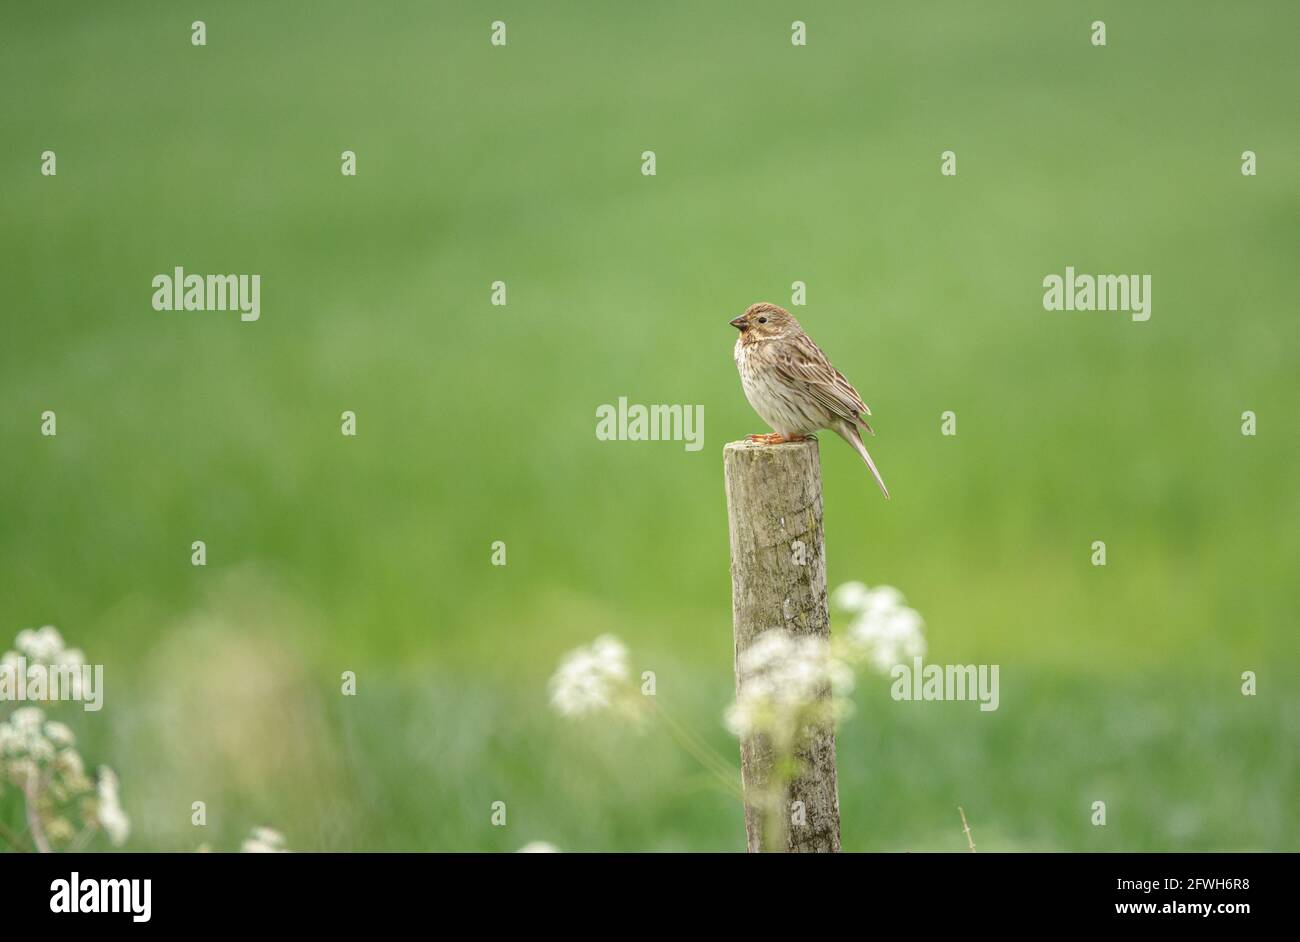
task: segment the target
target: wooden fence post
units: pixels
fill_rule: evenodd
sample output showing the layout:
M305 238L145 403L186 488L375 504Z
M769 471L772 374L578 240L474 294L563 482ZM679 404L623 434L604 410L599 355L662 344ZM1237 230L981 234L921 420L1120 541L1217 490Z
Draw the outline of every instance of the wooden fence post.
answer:
M810 441L777 445L733 442L724 447L724 466L729 520L735 654L737 659L763 631L782 627L794 636L810 635L830 640L823 530L822 486L817 442ZM799 753L803 773L792 781L781 807L785 822L785 849L789 852L838 852L841 846L833 728L813 736L809 746ZM748 851L764 851L767 823L760 800L772 776L773 755L761 737L748 737L741 741L741 763Z

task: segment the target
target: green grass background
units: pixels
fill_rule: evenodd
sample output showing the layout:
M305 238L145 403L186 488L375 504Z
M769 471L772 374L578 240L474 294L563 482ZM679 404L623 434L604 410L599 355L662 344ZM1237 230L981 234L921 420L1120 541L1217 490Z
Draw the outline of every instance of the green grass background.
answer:
M792 280L809 284L801 320L876 412L874 454L896 498L886 505L849 448L823 440L829 580L896 584L926 619L932 661L1001 664L1002 708L892 702L886 678L864 678L838 746L846 850L964 850L959 803L982 850L1298 849L1300 517L1294 443L1300 340L1294 288L1300 223L1294 3L788 3L501 3L10 3L0 15L3 342L0 346L0 633L50 622L107 669L107 707L98 715L69 710L88 759L118 768L136 850L232 848L254 823L282 828L294 849L510 850L540 838L567 850L735 850L744 846L741 812L658 733L562 722L547 709L546 679L563 651L607 631L628 641L636 668L657 671L661 701L731 757L736 748L719 720L732 688L727 536L720 449L762 427L740 394L726 320L756 299L787 303ZM262 274L262 318L152 311L150 279L173 268ZM1082 272L1152 274L1153 318L1043 311L1041 279L1069 264ZM595 406L618 399L704 404L706 447L596 441ZM58 437L38 435L42 410L58 412ZM341 671L358 672L358 697L339 696ZM791 20L808 22L808 47L790 46ZM341 150L358 153L358 177L339 175ZM342 410L358 413L358 438L339 435ZM488 45L494 18L508 22L507 47ZM208 567L190 567L193 539L207 541ZM1258 672L1259 696L1240 695L1241 671ZM1107 21L1108 46L1089 44L1091 20ZM1091 541L1107 541L1108 566L1089 565ZM507 541L508 566L489 565L491 541ZM1260 155L1257 178L1238 171L1244 149ZM508 282L508 307L488 304L495 279ZM190 826L194 800L208 802L209 826ZM958 413L958 436L939 435L942 411ZM58 176L39 175L44 149L57 151ZM202 18L209 45L190 46L190 21ZM1258 437L1239 434L1245 409L1259 414ZM939 175L945 149L958 153L958 176ZM1089 824L1094 800L1108 802L1107 827ZM507 827L489 825L495 800L508 802ZM658 176L639 173L645 149L657 151Z

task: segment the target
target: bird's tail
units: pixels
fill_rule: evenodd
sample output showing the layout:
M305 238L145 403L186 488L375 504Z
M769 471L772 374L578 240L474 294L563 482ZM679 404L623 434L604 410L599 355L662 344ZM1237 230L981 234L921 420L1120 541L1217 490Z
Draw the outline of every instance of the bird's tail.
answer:
M856 450L870 470L885 498L890 500L890 495L881 475L875 465L864 444L860 434L856 427L845 422L841 422L835 430Z

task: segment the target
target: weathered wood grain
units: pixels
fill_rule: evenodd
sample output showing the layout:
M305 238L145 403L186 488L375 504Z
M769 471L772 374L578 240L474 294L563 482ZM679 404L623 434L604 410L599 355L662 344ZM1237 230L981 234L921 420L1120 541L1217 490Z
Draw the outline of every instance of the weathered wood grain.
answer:
M724 447L724 466L729 520L735 654L737 658L763 631L780 626L795 635L812 635L829 639L821 477L816 441L772 445L733 441ZM782 806L786 824L785 849L789 852L838 852L841 846L833 728L816 734L800 756L804 772L792 782ZM766 816L755 797L765 793L772 774L772 751L761 737L749 737L741 742L742 779L746 794L745 823L749 852L765 850ZM791 823L793 802L802 802L806 824Z

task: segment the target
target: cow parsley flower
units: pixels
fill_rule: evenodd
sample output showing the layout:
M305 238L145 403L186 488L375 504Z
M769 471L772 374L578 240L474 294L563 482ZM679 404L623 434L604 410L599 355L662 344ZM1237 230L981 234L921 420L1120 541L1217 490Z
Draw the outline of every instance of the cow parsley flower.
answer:
M45 713L38 707L23 707L13 712L6 723L0 724L0 758L6 757L12 760L27 760L38 765L47 762L55 756L60 746L47 735L52 726L56 739L71 735L71 731L61 723L45 723Z
M240 852L247 853L287 853L286 841L284 836L279 832L267 827L255 827L252 831L250 837L243 842Z
M859 581L850 581L839 586L834 590L831 597L832 605L839 609L847 611L856 611L866 606L870 596L870 591L866 584Z
M895 665L917 656L923 656L927 649L923 631L924 623L919 613L906 605L902 593L890 586L879 586L871 590L861 583L846 583L838 588L832 596L836 606L853 614L846 634L857 656L866 661L879 671L887 672Z
M38 707L23 707L14 711L10 718L9 722L13 729L20 734L30 737L39 737L45 718L44 712Z
M627 650L621 641L612 635L602 635L587 646L578 648L568 653L562 660L550 681L551 703L557 711L566 716L579 716L599 712L624 699L632 689L630 685Z
M826 639L812 636L794 636L781 629L772 629L762 633L737 659L738 689L736 700L726 713L727 725L735 735L745 736L760 733L785 743L794 741L804 728L828 723L845 714L849 708L847 697L853 686L853 670L835 651Z
M76 833L73 823L65 817L57 817L48 821L45 826L45 834L53 844L65 844L75 839Z
M27 821L27 838L35 849L44 852L82 846L95 830L103 830L112 844L121 846L129 833L129 820L121 806L116 775L104 767L96 780L88 776L72 729L66 724L46 717L45 707L57 710L57 700L52 698L37 706L20 706L0 719L0 789L11 784L20 793ZM34 667L49 671L62 667L79 667L85 662L81 650L69 648L54 626L20 630L11 649L0 656L0 667L5 685L12 685L19 671L26 671L29 681ZM72 697L80 698L81 671L60 672L72 686Z
M42 669L46 677L50 676L52 668L81 668L84 664L84 655L80 649L68 648L58 630L52 626L44 626L38 629L25 629L19 632L14 643L14 650L6 651L0 658L0 671L9 675L8 682L12 685L16 676L25 671L30 679L32 668ZM56 673L67 686L68 695L73 699L81 699L83 692L83 676L80 670L61 670Z
M98 799L96 813L98 824L105 832L114 846L121 846L129 836L130 823L120 804L118 789L119 785L117 777L109 767L100 767L97 788Z
M31 662L53 663L65 649L64 639L54 626L44 626L38 629L27 629L20 631L15 640L15 648Z
M65 724L55 721L50 721L45 724L44 730L46 739L57 749L65 749L75 744L75 737L71 729Z

